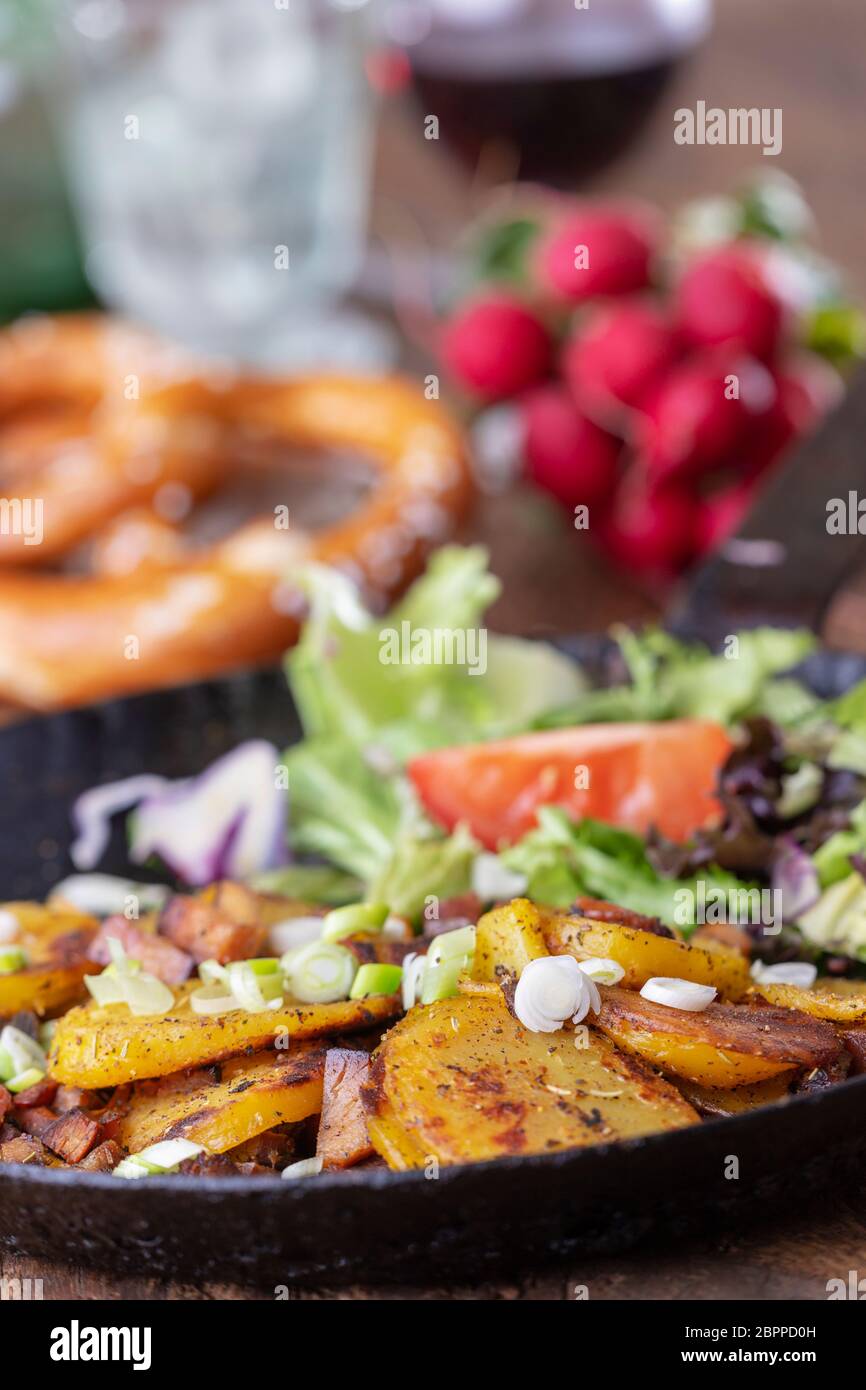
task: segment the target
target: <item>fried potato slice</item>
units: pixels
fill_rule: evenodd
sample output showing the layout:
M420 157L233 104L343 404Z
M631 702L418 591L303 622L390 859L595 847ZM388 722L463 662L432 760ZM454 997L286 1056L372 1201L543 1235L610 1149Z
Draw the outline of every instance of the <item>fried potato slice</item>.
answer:
M18 921L20 930L13 942L24 950L28 959L27 967L12 973L0 975L0 1018L9 1016L21 1010L31 1010L42 1017L53 1015L81 997L83 976L94 968L87 957L88 948L99 926L96 919L69 908L61 908L26 902L2 903L2 911L10 914Z
M624 925L577 917L555 915L550 917L544 929L546 952L550 954L569 954L581 959L600 957L614 960L623 967L625 974L622 984L625 988L638 989L649 979L657 976L679 978L715 987L723 998L734 1000L741 998L750 986L749 965L744 956L717 943L713 947L691 944Z
M492 910L480 918L476 927L476 942L471 975L474 980L497 982L505 973L518 977L528 961L549 954L545 943L544 928L553 914L525 899L517 899L506 905Z
M689 1103L704 1116L728 1116L747 1112L786 1099L790 1093L791 1083L797 1074L794 1070L783 1072L762 1082L726 1090L708 1087L680 1079L677 1084L677 1088Z
M168 1078L155 1092L146 1087L135 1090L128 1113L121 1122L117 1137L129 1152L137 1152L161 1140L183 1137L201 1145L212 1153L222 1153L277 1125L301 1120L321 1110L325 1053L323 1046L304 1042L283 1051L269 1051L228 1060L217 1069L219 1077L208 1073Z
M381 996L323 1004L303 1004L287 999L279 1009L255 1013L236 1011L224 1015L199 1016L189 1006L189 997L201 984L194 980L175 991L175 1004L165 1015L135 1017L124 1003L101 1008L94 1003L70 1010L57 1024L49 1059L50 1074L63 1083L90 1088L116 1085L141 1078L158 1077L239 1054L273 1047L277 1038L315 1038L362 1030L395 1016L401 1009L399 995Z
M805 989L789 984L755 984L754 992L774 1006L798 1010L820 1019L843 1023L854 1023L866 1020L866 987L863 983L826 978L818 981L813 989Z
M761 1082L788 1069L819 1066L839 1055L840 1043L830 1024L790 1009L714 1003L701 1012L681 1010L644 999L638 992L617 987L602 988L602 1009L592 1022L622 1048L644 1059L665 1073L713 1088L729 1089Z
M673 1087L590 1028L538 1035L523 1028L500 999L474 993L415 1008L387 1034L373 1057L370 1082L365 1091L369 1135L374 1146L393 1169L425 1167L432 1159L446 1165L511 1155L551 1152L697 1124L697 1114Z

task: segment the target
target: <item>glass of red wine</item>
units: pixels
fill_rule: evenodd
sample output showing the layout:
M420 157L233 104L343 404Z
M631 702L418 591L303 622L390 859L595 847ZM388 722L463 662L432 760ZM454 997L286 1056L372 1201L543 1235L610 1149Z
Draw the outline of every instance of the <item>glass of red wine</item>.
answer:
M437 117L439 135L473 168L488 145L509 146L516 177L571 185L611 162L631 143L642 127L678 63L700 42L711 26L713 0L390 0L385 19L392 38L406 52L417 99L426 115Z

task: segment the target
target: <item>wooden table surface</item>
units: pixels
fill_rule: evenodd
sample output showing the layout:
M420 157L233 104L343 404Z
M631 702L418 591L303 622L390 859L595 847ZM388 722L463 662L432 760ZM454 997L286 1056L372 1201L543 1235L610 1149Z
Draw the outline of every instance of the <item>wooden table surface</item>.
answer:
M783 107L784 148L778 164L801 181L818 215L824 249L850 271L852 284L866 297L866 260L863 243L866 202L858 128L862 125L863 54L866 49L866 8L861 0L719 0L717 29L711 41L679 75L639 144L593 186L649 196L670 209L692 195L729 189L758 165L771 166L756 150L733 146L702 148L674 145L672 111L703 98L709 105ZM866 1270L866 1197L832 1192L823 1211L804 1216L801 1197L792 1193L791 1212L747 1231L729 1231L711 1241L639 1250L622 1256L589 1259L579 1265L496 1287L399 1290L403 1296L422 1298L574 1298L576 1285L586 1285L591 1299L823 1299L828 1279ZM472 531L487 543L507 589L493 616L499 629L539 634L607 627L615 619L639 621L657 614L661 600L606 572L589 547L581 544L557 511L535 496L487 498ZM418 139L419 116L388 105L381 142L374 230L390 223L398 205L419 221L430 244L444 248L475 205L475 194L439 148ZM218 1299L274 1296L222 1286L176 1286L151 1278L118 1282L81 1269L61 1269L0 1257L0 1275L42 1278L45 1299ZM866 584L859 582L841 607L844 641L866 646ZM300 1293L299 1297L390 1297L394 1290L356 1289Z

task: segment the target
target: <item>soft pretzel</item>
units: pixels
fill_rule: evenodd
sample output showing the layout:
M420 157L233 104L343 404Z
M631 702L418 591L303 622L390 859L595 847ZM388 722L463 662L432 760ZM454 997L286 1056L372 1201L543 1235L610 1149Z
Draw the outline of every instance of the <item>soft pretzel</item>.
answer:
M126 573L80 574L0 573L0 697L31 708L48 710L113 695L204 678L228 669L264 663L277 658L296 636L301 606L291 581L300 560L312 558L344 568L382 601L418 572L428 551L445 536L470 499L471 483L461 436L442 409L417 388L397 378L314 377L286 382L165 382L142 399L134 410L115 412L103 431L114 469L135 452L141 439L155 434L170 446L172 428L185 417L216 422L219 448L240 432L308 449L351 450L369 459L377 475L370 496L356 513L331 528L308 535L276 527L273 516L243 527L225 540L202 551L160 559Z
M41 566L58 560L125 509L151 501L165 487L184 487L194 499L215 488L226 476L228 458L221 435L206 409L207 396L192 389L199 384L194 359L138 330L98 314L25 317L0 334L0 483L6 503L37 498L41 506L41 540L33 545L24 532L7 526L0 533L0 567ZM149 434L144 427L149 415L135 407L141 389L176 405L175 416L152 422ZM135 448L129 445L133 416L138 418Z

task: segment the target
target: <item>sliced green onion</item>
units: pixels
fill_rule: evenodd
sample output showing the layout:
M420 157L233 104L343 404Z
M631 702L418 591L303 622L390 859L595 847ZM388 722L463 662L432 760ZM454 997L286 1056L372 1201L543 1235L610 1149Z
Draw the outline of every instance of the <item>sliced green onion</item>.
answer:
M227 981L228 976L226 967L212 958L201 963L198 968L199 978L206 984L223 983Z
M28 954L18 945L9 945L0 949L0 976L15 973L26 968L29 962Z
M358 970L349 995L350 999L359 999L376 995L391 995L400 988L403 972L401 967L393 964L364 964Z
M361 903L335 909L325 916L322 923L321 940L328 942L336 942L347 936L359 933L381 932L389 914L387 904Z
M180 1138L158 1142L123 1160L113 1169L113 1176L135 1179L151 1175L161 1175L174 1172L185 1159L195 1156L205 1151L204 1147L188 1140Z
M430 961L428 952L428 958L421 983L420 1002L426 1005L441 999L453 997L458 993L458 981L466 968L466 957L459 957L443 961L437 964Z
M290 1180L318 1175L322 1171L323 1161L322 1157L313 1157L297 1161L287 1166L281 1173L281 1178Z
M10 1024L5 1026L0 1033L0 1051L8 1056L11 1065L8 1074L13 1076L32 1068L42 1071L47 1071L47 1059L41 1047L25 1032Z
M141 970L141 961L137 959L126 956L122 962L118 962L112 961L107 965L102 973L107 977L112 978L119 978L122 976L132 976L140 974Z
M147 1164L161 1171L169 1171L178 1167L180 1163L205 1151L204 1146L183 1138L177 1138L157 1142L134 1155L137 1161Z
M4 1049L0 1049L0 1082L5 1083L9 1078L15 1074L15 1068L9 1052Z
M125 1000L132 1014L140 1017L161 1015L167 1012L175 1002L175 997L171 989L163 982L156 977L143 972L140 976L132 976L125 982Z
M101 1007L124 1002L125 997L120 978L108 973L109 967L98 976L84 976L84 983L87 989L96 1002Z
M278 960L269 960L252 960L231 962L227 967L227 981L230 992L241 1008L251 1013L262 1012L282 999L283 983Z
M120 1161L112 1171L112 1176L127 1179L135 1179L147 1177L153 1170L140 1163L133 1156Z
M435 937L428 950L427 957L431 965L437 965L446 961L463 958L468 966L475 951L476 927L469 925L447 932L440 933Z
M225 983L216 982L211 984L204 985L190 995L189 1002L193 1012L200 1015L217 1016L240 1010L242 1006L234 996L226 991Z
M39 1043L43 1050L47 1053L51 1046L57 1027L57 1019L52 1020L48 1020L40 1024L39 1029Z
M6 1088L13 1093L21 1093L45 1078L45 1071L35 1067L31 1067L13 1076L5 1082Z
M292 954L293 958L288 976L288 985L291 995L301 1003L327 1003L348 998L358 969L356 958L349 950L329 941L317 941Z
M427 1004L456 995L458 979L471 965L475 948L476 930L473 925L438 934L431 944L427 953L425 966L420 985L420 1003Z
M157 1016L165 1013L175 1002L174 994L169 987L155 976L143 970L140 961L128 956L119 940L108 936L107 941L111 962L99 976L84 976L84 983L91 995L101 1007L124 1002L134 1016Z

